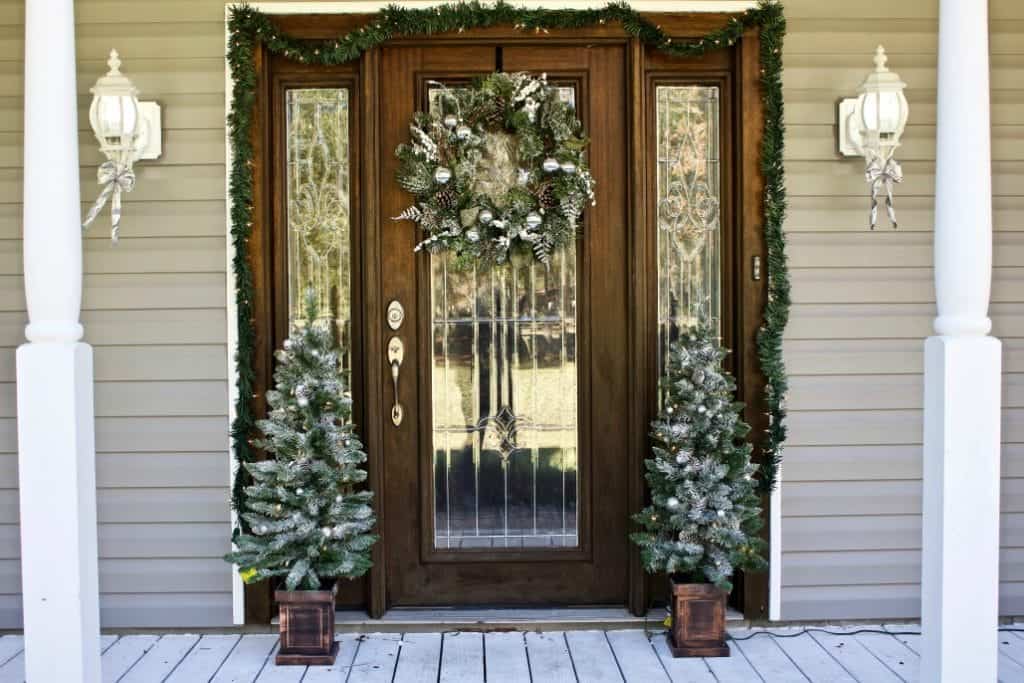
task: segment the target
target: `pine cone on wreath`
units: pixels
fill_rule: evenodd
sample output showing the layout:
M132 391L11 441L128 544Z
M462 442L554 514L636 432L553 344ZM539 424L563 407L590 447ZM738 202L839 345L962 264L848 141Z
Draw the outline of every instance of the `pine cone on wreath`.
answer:
M536 191L535 195L540 205L545 209L554 207L558 205L558 201L553 183L548 182L540 184Z
M457 202L458 198L454 188L450 187L446 187L435 194L435 203L441 208L447 210L451 210L457 207Z
M503 98L497 97L492 101L490 106L481 112L479 119L487 128L500 128L504 126L504 115L506 107L506 102Z

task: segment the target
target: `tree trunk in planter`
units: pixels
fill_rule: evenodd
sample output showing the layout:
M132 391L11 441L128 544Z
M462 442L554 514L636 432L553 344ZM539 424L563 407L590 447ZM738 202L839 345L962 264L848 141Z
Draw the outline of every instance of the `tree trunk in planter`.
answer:
M275 662L279 665L333 665L339 648L335 638L335 598L338 586L335 581L328 590L299 590L295 591L275 590L275 599L279 606L280 647Z
M726 605L726 593L711 583L684 583L673 577L670 581L672 626L667 636L669 647L674 657L727 657L731 652L725 641Z

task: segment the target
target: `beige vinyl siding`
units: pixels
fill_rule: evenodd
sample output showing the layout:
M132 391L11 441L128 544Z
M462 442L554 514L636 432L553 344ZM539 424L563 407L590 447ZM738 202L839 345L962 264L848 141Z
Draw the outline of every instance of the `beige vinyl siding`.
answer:
M104 214L89 231L85 246L83 319L87 341L94 346L101 615L104 627L180 627L223 626L231 624L231 569L220 559L229 546L227 423L228 402L226 333L223 2L76 1L80 146L83 211L96 195L95 168L100 158L88 124L89 87L104 70L107 51L116 46L125 60L124 67L147 99L156 99L163 106L163 158L137 166L138 185L126 200L120 245L109 244L109 218ZM16 448L14 347L21 343L26 320L21 272L21 192L23 60L23 1L0 2L0 629L20 626L20 584Z
M794 304L784 350L790 374L790 439L786 450L782 490L782 619L898 618L919 616L922 442L923 338L931 333L934 304L932 254L938 1L787 0L788 34L784 56L787 135L788 236ZM990 1L993 175L995 244L991 314L994 333L1004 342L1001 612L1007 616L1024 614L1024 5L1014 0ZM856 92L877 43L886 45L890 65L908 84L910 120L899 155L906 180L896 188L899 232L882 225L873 233L866 230L867 202L862 160L841 160L835 152L835 102Z

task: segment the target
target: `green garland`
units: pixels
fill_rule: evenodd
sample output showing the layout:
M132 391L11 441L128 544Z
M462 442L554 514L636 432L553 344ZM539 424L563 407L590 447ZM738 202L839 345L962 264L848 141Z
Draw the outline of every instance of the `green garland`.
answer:
M256 425L253 407L255 373L253 363L256 336L253 306L253 275L249 262L249 238L251 234L254 192L252 126L257 84L254 50L260 43L273 53L307 64L335 65L359 58L364 52L393 38L450 33L507 24L525 32L543 33L555 29L576 29L611 23L619 23L627 34L672 56L694 56L737 43L748 29L760 28L761 81L765 118L761 165L766 182L764 200L769 295L757 341L761 368L767 380L765 408L771 422L761 445L765 460L761 482L763 492L774 488L781 447L786 437L784 398L788 386L782 356L782 335L788 319L790 295L782 226L786 207L783 164L782 46L786 25L781 4L767 0L760 0L757 7L731 18L724 26L699 39L674 41L658 26L621 1L596 9L528 9L498 1L488 5L475 0L422 9L387 6L360 29L330 40L305 40L292 37L277 29L270 17L245 4L231 7L227 58L233 78L232 106L228 118L233 154L229 187L237 310L238 344L236 355L238 395L232 437L238 468L232 493L234 509L241 510L247 481L242 464L254 460L255 448L249 441Z

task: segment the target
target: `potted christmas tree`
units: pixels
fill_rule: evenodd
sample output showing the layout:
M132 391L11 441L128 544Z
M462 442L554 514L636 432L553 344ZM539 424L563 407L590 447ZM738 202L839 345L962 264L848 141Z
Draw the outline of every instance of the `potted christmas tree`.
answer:
M333 664L338 647L334 639L334 601L337 579L361 577L371 566L370 549L378 537L371 532L376 520L371 506L372 492L360 489L367 476L363 466L366 458L351 421L351 398L346 388L329 328L315 320L316 305L311 293L307 298L306 323L295 328L276 355L275 389L267 392L269 417L256 423L264 437L253 442L275 457L244 465L252 478L240 516L245 525L234 537L235 550L224 558L238 566L246 583L272 579L279 587L274 594L280 610L280 642L277 664Z
M644 462L652 502L635 519L644 529L631 536L641 549L642 562L649 573L668 573L671 591L669 644L674 656L728 656L730 650L725 642L725 600L731 588L731 575L735 569L758 570L764 567L759 498L754 477L756 466L750 462L751 446L743 440L751 428L741 419L742 404L734 403L735 382L721 365L726 352L706 325L698 325L686 332L671 346L662 386L663 407L652 425L652 455Z

